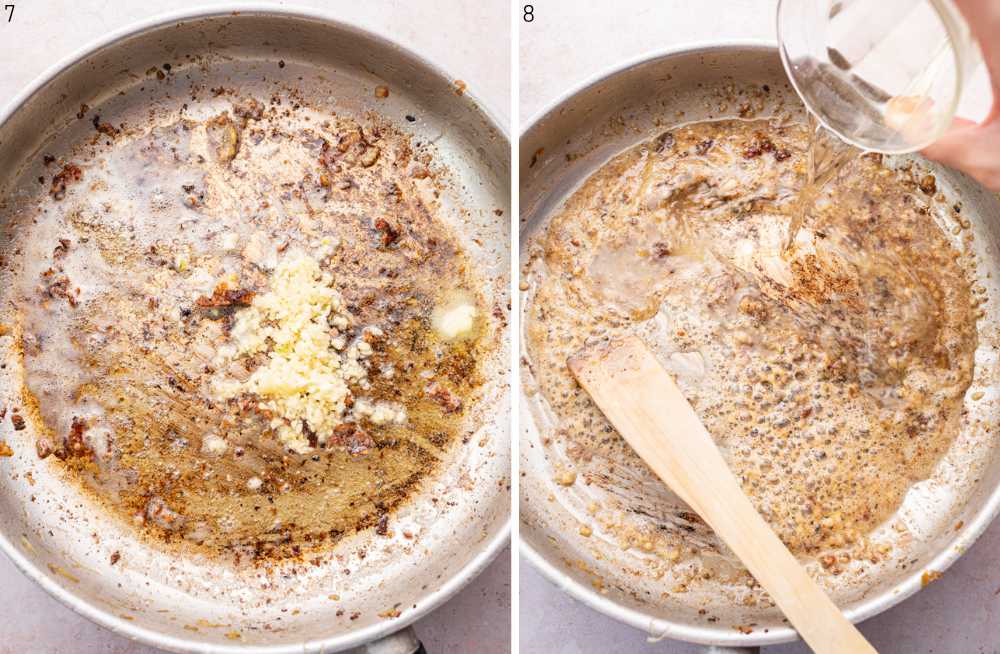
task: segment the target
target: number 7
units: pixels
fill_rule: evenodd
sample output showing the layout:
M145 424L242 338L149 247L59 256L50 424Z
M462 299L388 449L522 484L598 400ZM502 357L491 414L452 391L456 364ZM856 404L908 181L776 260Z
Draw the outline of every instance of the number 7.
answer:
M5 4L4 9L8 14L8 23L12 22L15 5L13 4Z

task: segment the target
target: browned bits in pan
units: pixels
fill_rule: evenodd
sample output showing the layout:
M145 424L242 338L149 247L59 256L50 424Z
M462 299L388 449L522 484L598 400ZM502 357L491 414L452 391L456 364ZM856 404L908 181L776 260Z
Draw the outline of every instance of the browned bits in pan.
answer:
M337 445L345 447L352 456L359 456L366 453L375 446L375 442L367 432L355 423L343 423L334 428L332 438L327 442Z
M78 304L77 296L80 289L70 289L71 282L66 275L57 275L51 274L46 278L49 279L45 287L45 294L49 297L54 299L61 298L66 300L71 307L75 308ZM49 273L55 273L50 269Z
M922 573L921 578L921 586L922 588L939 579L942 577L942 573L940 571L932 570L927 570Z
M389 518L388 514L382 514L378 520L375 530L377 534L383 536L387 536L389 532L388 528L388 524Z
M303 431L306 435L307 441L310 447L314 448L318 447L319 443L319 439L318 435L309 425L306 421L302 421L301 423Z
M332 171L337 172L341 170L342 165L351 166L360 165L365 168L371 168L380 158L380 149L373 143L379 139L379 134L373 130L367 137L362 127L344 132L338 136L336 147L332 147L325 139L321 148L320 163Z
M657 153L661 153L673 147L675 142L675 138L671 132L667 131L660 134L655 140L655 150Z
M380 151L377 147L371 146L364 150L359 159L360 163L366 168L374 165L380 156Z
M238 117L245 120L251 120L258 121L263 118L264 106L255 99L251 98L245 101L235 104L233 108L233 113Z
M83 175L82 170L74 164L70 163L65 165L61 171L52 178L50 193L55 200L62 200L65 196L68 185L80 181Z
M766 152L770 152L774 151L775 147L772 141L761 132L757 132L749 145L743 150L743 157L746 159L754 159Z
M196 304L200 307L221 307L248 306L252 303L255 293L253 290L245 289L233 289L229 288L224 285L219 285L214 289L211 297L201 296L196 300Z
M105 135L111 138L115 138L119 135L120 131L109 123L100 121L100 116L95 114L92 120L94 127L97 132Z
M376 116L356 119L313 108L298 111L300 99L277 91L254 99L223 89L214 98L210 119L194 120L194 107L172 123L147 126L129 121L129 139L94 140L89 110L82 150L52 152L50 179L62 199L67 185L81 178L94 193L77 192L58 205L40 186L51 241L66 236L66 242L41 242L51 268L39 279L36 268L19 280L26 295L36 297L23 334L29 388L43 382L47 356L78 336L94 387L55 408L48 403L42 418L57 436L34 441L37 455L65 470L127 521L136 520L151 537L209 554L279 560L322 549L360 528L388 530L392 511L414 493L448 448L459 445L468 429L461 407L483 382L476 362L488 346L478 335L455 343L439 344L428 319L446 290L482 288L462 250L462 237L438 217L448 185L445 170L389 120ZM215 357L231 339L231 328L273 281L272 262L314 251L318 241L338 244L320 264L332 276L353 318L346 327L333 326L348 348L365 342L371 349L368 387L351 382L348 406L356 399L406 408L406 424L385 423L359 412L327 434L306 436L314 449L306 454L291 454L272 438L271 416L258 398L243 395L222 401L206 390L215 376L247 380L262 364L254 354L220 366ZM237 528L207 544L199 541L200 526L231 518L225 502L203 499L236 496L263 505L260 513L233 516ZM323 487L334 483L345 489L345 501L319 516ZM420 371L431 371L448 386L435 402L424 392L429 380ZM285 522L280 532L270 533L272 507ZM128 192L140 199L134 212L120 199ZM103 262L92 278L86 267L92 259ZM257 243L260 257L250 257L248 243ZM483 309L484 328L495 320ZM219 105L232 102L226 116Z
M74 417L68 434L65 441L66 453L68 457L92 457L94 453L84 437L88 427L85 420L78 417Z
M400 237L400 232L398 228L384 218L378 218L375 222L375 228L381 235L380 241L383 247L389 247L396 243Z
M659 241L653 244L653 253L656 258L661 259L666 257L670 255L671 251L669 246L666 242Z
M58 259L64 257L68 251L71 244L69 240L64 238L60 238L57 245L53 251L53 258Z
M428 386L427 393L429 397L439 404L445 413L455 413L461 411L463 405L461 399L452 394L448 389L435 382Z
M666 319L652 338L666 342L679 377L691 376L690 397L711 432L724 434L745 489L792 551L813 553L827 575L848 570L840 556L870 561L864 536L891 515L916 479L926 479L955 438L974 364L977 340L969 273L928 209L939 189L932 175L915 164L911 170L887 170L875 156L857 156L826 184L829 202L817 202L805 220L801 238L775 259L788 269L772 267L770 258L745 259L745 242L768 248L782 239L783 218L799 212L794 200L803 180L802 157L812 136L804 124L790 123L777 128L767 121L725 120L675 126L675 148L661 152L655 137L615 157L574 192L526 251L535 253L520 276L531 281L532 295L525 309L525 368L554 418L539 425L541 444L558 443L560 453L597 485L650 509L648 516L614 530L616 538L678 549L681 557L710 530L672 507L667 496L652 497L643 476L608 474L606 461L628 469L634 455L566 371L566 358L594 339L637 333L649 338L645 321ZM899 418L885 422L882 403L869 404L870 396L891 397ZM712 238L709 257L692 256L689 247ZM680 152L703 153L711 140L712 165ZM921 392L910 394L909 373L922 375ZM929 407L926 388L941 394ZM662 209L669 208L669 224L659 224Z
M8 444L4 441L0 440L0 458L12 457L14 453Z
M227 164L237 156L240 147L241 139L237 126L227 112L226 112L207 122L206 127L210 142L214 145L219 162Z
M36 442L36 453L39 459L44 459L51 455L53 451L52 445L48 438L41 437Z
M738 307L740 312L752 318L756 325L760 325L767 321L768 317L768 311L764 302L759 298L749 295L745 295L740 301Z
M384 185L385 193L385 198L390 202L396 204L402 200L402 191L398 184L394 182L388 182Z
M23 431L26 427L26 423L24 417L17 413L12 413L11 418L11 422L13 427L15 431Z
M919 183L919 187L921 191L928 195L933 195L937 192L936 178L933 174L929 174L923 177L922 177Z

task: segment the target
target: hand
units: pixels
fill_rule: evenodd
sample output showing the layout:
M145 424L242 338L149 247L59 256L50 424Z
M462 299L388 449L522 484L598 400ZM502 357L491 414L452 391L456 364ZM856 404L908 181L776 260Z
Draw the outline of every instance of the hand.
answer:
M982 50L984 61L990 76L993 95L993 107L984 121L979 124L963 119L956 119L950 129L940 138L922 151L925 156L967 173L993 192L1000 192L1000 21L1000 4L994 0L955 0L955 4L963 14Z

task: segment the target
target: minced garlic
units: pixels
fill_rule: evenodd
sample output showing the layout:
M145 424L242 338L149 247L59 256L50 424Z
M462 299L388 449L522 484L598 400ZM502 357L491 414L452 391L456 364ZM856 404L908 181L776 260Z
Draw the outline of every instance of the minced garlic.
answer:
M213 434L208 434L203 438L201 452L210 456L218 456L224 453L228 447L228 443L217 435Z
M366 418L374 424L378 425L392 423L401 424L406 422L406 413L404 407L391 403L381 402L374 403L364 398L360 398L354 403L353 411L356 416Z
M267 360L243 382L221 381L216 383L215 390L224 399L251 393L260 399L260 406L274 414L270 425L285 446L299 454L312 450L307 434L310 430L322 446L337 425L342 424L348 411L349 382L365 386L367 371L362 360L371 354L371 347L361 338L349 344L342 332L350 326L350 317L329 273L322 271L316 259L303 254L288 256L275 268L268 293L256 295L250 307L238 312L232 332L235 348L232 357L266 352ZM390 419L382 407L368 403L372 408L370 418ZM391 422L405 422L405 414L392 413Z

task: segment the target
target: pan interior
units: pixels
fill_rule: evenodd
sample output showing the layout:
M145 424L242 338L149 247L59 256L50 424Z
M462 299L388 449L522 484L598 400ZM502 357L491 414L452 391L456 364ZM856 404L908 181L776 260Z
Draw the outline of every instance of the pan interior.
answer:
M67 69L15 112L0 133L5 160L22 162L3 183L5 326L4 406L25 419L26 429L3 431L15 455L4 460L2 525L14 547L73 594L98 603L119 621L191 642L282 644L378 629L417 609L503 529L507 442L504 406L507 185L504 140L476 106L434 71L392 46L352 29L306 18L249 13L187 20L124 39ZM343 307L342 367L360 346L367 374L352 383L353 414L368 413L323 440L304 421L297 453L280 446L267 426L274 406L240 424L246 399L214 393L268 364L252 351L233 365L221 366L218 348L234 345L242 314L297 265L328 271ZM474 307L471 333L450 339L435 330L435 317L454 305ZM42 134L25 128L40 121L55 127Z
M613 156L644 142L641 148L614 159L604 173L631 200L633 187L652 191L658 179L646 180L646 163L658 160L650 154L676 146L694 158L734 146L731 138L718 135L742 133L740 159L756 159L763 154L785 161L782 144L755 137L760 130L748 121L786 116L803 121L794 93L789 90L774 53L766 49L685 53L635 65L578 93L537 121L522 138L522 282L529 283L524 311L526 365L522 368L522 536L550 572L555 569L578 582L573 587L592 604L651 631L708 643L770 642L791 637L779 613L713 539L711 533L602 427L602 421L576 406L573 416L583 423L584 440L559 434L566 414L561 398L574 397L552 377L554 367L532 356L531 345L544 357L546 348L556 350L573 345L546 332L546 324L560 324L560 302L571 306L577 294L592 292L616 302L621 310L653 331L646 335L657 343L668 329L667 342L698 335L669 323L672 317L683 322L685 307L675 306L665 321L644 314L643 286L657 270L658 263L670 264L672 279L683 279L677 249L685 249L649 233L648 253L629 265L614 267L624 253L610 246L587 253L594 233L579 225L581 215L603 205L587 185L573 199L566 199ZM824 528L815 533L795 529L796 519L782 520L788 531L781 533L836 599L850 610L870 611L879 594L905 583L897 598L920 584L913 581L927 572L925 582L976 534L958 535L975 520L993 486L982 477L990 477L995 456L988 425L997 412L990 397L997 370L993 358L995 288L990 271L997 267L996 237L991 221L978 218L996 215L996 201L976 187L941 169L932 169L952 224L934 237L968 253L970 285L987 297L965 356L976 364L967 393L958 388L949 433L959 432L940 461L931 452L931 442L923 441L926 467L890 515L868 515L877 526L862 542L869 555L828 559L820 542L832 534ZM714 406L695 381L702 364L692 356L662 353L702 408ZM614 311L591 324L586 311L573 313L583 338L598 338L615 330ZM580 254L571 258L594 289L574 290L572 265L563 270L558 241ZM733 451L734 464L748 479L754 464ZM544 265L554 265L563 283L545 283ZM737 237L715 244L739 254ZM688 196L673 197L671 206L679 215ZM822 505L823 487L812 485L812 501ZM969 221L969 232L952 234L950 227ZM909 160L887 160L885 166L909 167ZM710 417L719 430L725 422L724 412ZM925 175L915 163L913 189ZM737 120L723 128L702 120ZM699 259L696 252L679 251L680 258ZM694 295L712 304L712 294ZM633 89L655 89L639 97ZM778 492L794 492L794 481ZM763 144L760 152L742 142ZM852 505L852 496L843 502L844 512ZM713 226L699 225L703 237ZM692 203L707 199L692 193ZM729 175L738 186L739 172ZM711 202L698 209L708 214Z

